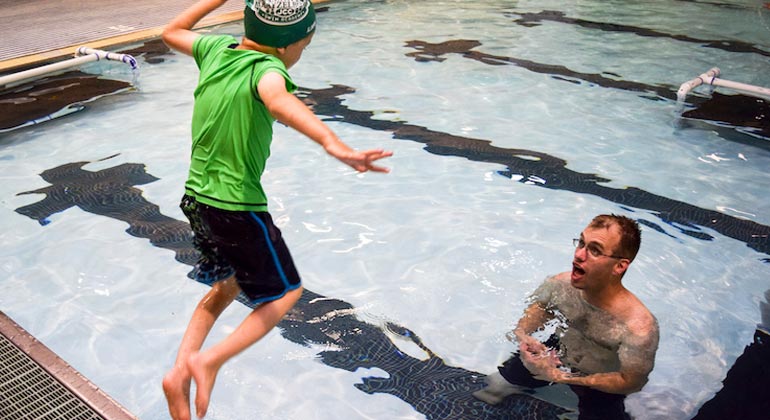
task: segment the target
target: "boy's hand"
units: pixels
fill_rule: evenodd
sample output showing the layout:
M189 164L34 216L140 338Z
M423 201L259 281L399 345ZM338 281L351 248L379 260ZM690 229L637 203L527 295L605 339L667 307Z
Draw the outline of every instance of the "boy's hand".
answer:
M365 172L370 171L386 173L390 171L388 168L374 164L375 161L392 156L393 152L380 149L361 151L352 150L341 142L334 142L325 148L328 153L359 172Z
M186 55L192 55L192 46L195 40L200 34L193 31L193 27L202 19L211 12L224 4L228 0L200 0L179 14L166 25L162 33L162 40L171 48Z

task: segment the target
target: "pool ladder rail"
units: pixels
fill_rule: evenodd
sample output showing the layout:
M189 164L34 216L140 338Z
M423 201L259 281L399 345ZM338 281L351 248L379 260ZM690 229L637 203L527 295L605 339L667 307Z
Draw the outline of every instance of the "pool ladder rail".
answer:
M690 91L703 84L707 84L713 86L720 86L734 90L763 99L770 100L770 89L753 85L721 79L719 77L721 72L718 67L713 67L708 71L693 79L682 84L677 92L677 98L678 102L683 102Z
M93 49L85 46L81 46L76 49L74 57L66 60L14 73L0 77L0 89L23 83L32 79L36 78L62 70L78 66L89 62L102 60L119 61L129 65L133 71L138 69L137 61L132 55Z

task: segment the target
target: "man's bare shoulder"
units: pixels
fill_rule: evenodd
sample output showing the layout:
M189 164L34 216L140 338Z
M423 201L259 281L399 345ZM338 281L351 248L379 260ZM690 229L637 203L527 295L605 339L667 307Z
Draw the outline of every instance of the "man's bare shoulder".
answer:
M629 331L638 336L648 336L653 335L657 336L658 332L658 324L657 320L651 312L636 296L632 295L633 297L632 302L629 306L629 311L627 312L625 321L629 329Z

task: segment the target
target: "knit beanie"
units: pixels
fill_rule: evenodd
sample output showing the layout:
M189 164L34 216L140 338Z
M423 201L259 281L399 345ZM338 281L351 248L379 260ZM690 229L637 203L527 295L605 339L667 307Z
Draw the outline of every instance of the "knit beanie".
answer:
M314 31L316 24L315 13L312 3L308 0L246 0L246 6L244 12L244 22L245 36L249 39L262 45L279 48L288 46L304 38Z

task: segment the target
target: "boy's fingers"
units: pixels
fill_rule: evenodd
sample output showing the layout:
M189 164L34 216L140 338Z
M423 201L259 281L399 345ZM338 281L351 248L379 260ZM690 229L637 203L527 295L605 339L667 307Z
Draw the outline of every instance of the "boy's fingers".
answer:
M370 171L387 173L391 170L389 168L385 167L370 165L368 167L369 172Z
M355 165L354 168L355 169L359 172L365 172L369 171L378 172L386 172L386 173L390 171L389 168L372 164L369 160L363 164L359 165Z
M389 169L383 166L375 165L373 163L374 161L388 157L392 155L392 152L385 152L379 151L374 154L369 156L366 162L367 169L377 172L389 172Z
M370 150L363 152L367 157L367 159L370 159L375 160L387 157L392 156L393 152L391 151L385 151L381 149L377 149L375 150Z
M386 152L382 150L367 150L369 151L358 152L362 154L355 158L359 163L351 164L357 171L362 172L372 171L377 172L390 172L389 168L372 164L374 161L391 156L392 156L392 152Z

